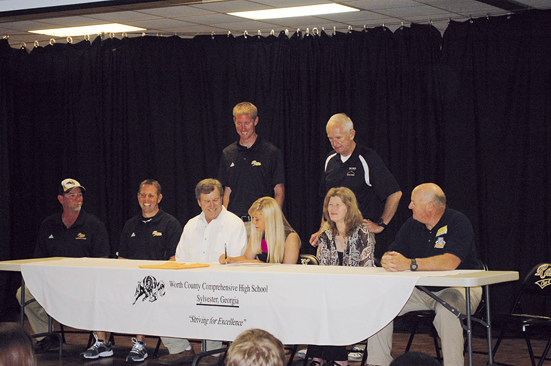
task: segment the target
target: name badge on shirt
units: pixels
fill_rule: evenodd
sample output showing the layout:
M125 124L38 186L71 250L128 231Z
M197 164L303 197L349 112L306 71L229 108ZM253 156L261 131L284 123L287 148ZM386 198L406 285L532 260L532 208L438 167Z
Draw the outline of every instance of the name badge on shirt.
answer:
M439 228L436 235L437 237L442 235L447 234L447 225L443 227Z

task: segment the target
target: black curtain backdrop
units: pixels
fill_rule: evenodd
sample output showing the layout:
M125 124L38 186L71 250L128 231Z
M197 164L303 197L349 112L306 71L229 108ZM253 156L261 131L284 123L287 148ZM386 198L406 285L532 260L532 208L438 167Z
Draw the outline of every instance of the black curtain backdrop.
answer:
M550 195L548 189L551 170L551 11L536 11L519 15L475 19L465 22L451 22L443 37L433 26L413 24L393 32L383 27L332 35L254 36L198 36L192 39L148 37L85 41L75 44L53 44L28 51L12 48L6 39L0 42L0 181L5 217L0 222L0 260L32 257L39 225L45 217L61 209L56 197L59 182L66 177L77 178L86 188L84 208L100 217L109 231L113 255L125 221L139 212L136 196L138 184L146 178L158 179L163 188L162 208L177 217L182 224L200 212L193 191L199 179L216 177L221 150L237 138L232 120L232 107L240 101L252 101L259 109L257 132L280 148L285 160L286 194L284 213L302 238L304 251L309 251L308 238L319 226L322 199L317 195L323 161L330 148L324 126L332 114L345 111L355 123L357 141L376 150L397 179L404 193L398 212L385 234L378 239L376 255L382 256L399 227L411 214L407 208L412 188L423 182L435 182L443 187L450 206L467 214L475 228L479 256L494 270L517 270L523 275L536 263L550 260ZM0 306L13 309L18 276L0 273ZM494 286L492 306L504 311L517 284ZM539 304L539 310L547 310L550 304Z

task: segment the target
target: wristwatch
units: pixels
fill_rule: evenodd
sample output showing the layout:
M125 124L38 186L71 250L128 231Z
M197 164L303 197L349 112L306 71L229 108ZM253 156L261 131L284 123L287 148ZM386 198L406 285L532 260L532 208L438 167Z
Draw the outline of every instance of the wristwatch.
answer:
M411 258L410 270L412 271L416 271L418 268L418 266L415 258L413 258L412 260Z
M387 223L386 225L384 221L381 217L377 223L378 226L385 228L387 227Z

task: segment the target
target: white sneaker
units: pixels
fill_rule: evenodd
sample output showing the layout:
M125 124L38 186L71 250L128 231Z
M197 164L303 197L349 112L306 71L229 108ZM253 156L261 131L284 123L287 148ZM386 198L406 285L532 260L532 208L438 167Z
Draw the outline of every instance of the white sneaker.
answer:
M297 357L303 359L305 358L307 352L307 348L305 348L300 350L294 355Z
M109 357L113 356L113 353L110 342L106 343L102 340L99 340L96 334L94 332L94 336L96 341L89 349L84 352L80 353L80 358L91 359L96 359L100 357Z
M132 341L134 344L130 352L126 358L127 363L131 361L135 362L141 362L145 360L148 356L147 350L144 343L140 342L136 338L132 338Z
M354 345L351 350L353 351L348 354L348 360L351 361L361 361L363 357L363 353L365 349L365 346L364 346Z

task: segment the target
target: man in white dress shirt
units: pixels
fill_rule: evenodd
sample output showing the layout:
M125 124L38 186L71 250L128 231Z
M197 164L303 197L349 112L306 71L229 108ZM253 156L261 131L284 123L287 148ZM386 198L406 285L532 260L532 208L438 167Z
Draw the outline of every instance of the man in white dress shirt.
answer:
M226 210L222 203L222 185L217 179L205 179L197 184L195 191L197 201L202 210L201 214L189 220L184 229L176 251L176 262L200 262L204 263L213 262L218 263L220 256L225 253L229 256L240 256L244 254L247 243L247 234L242 220L234 214ZM192 362L195 355L194 350L187 339L162 337L163 344L168 348L170 354L159 358L158 363L165 365L176 365ZM218 358L213 356L205 356L200 360L199 365L214 365L218 363ZM221 342L215 341L207 341L207 350L221 348Z

